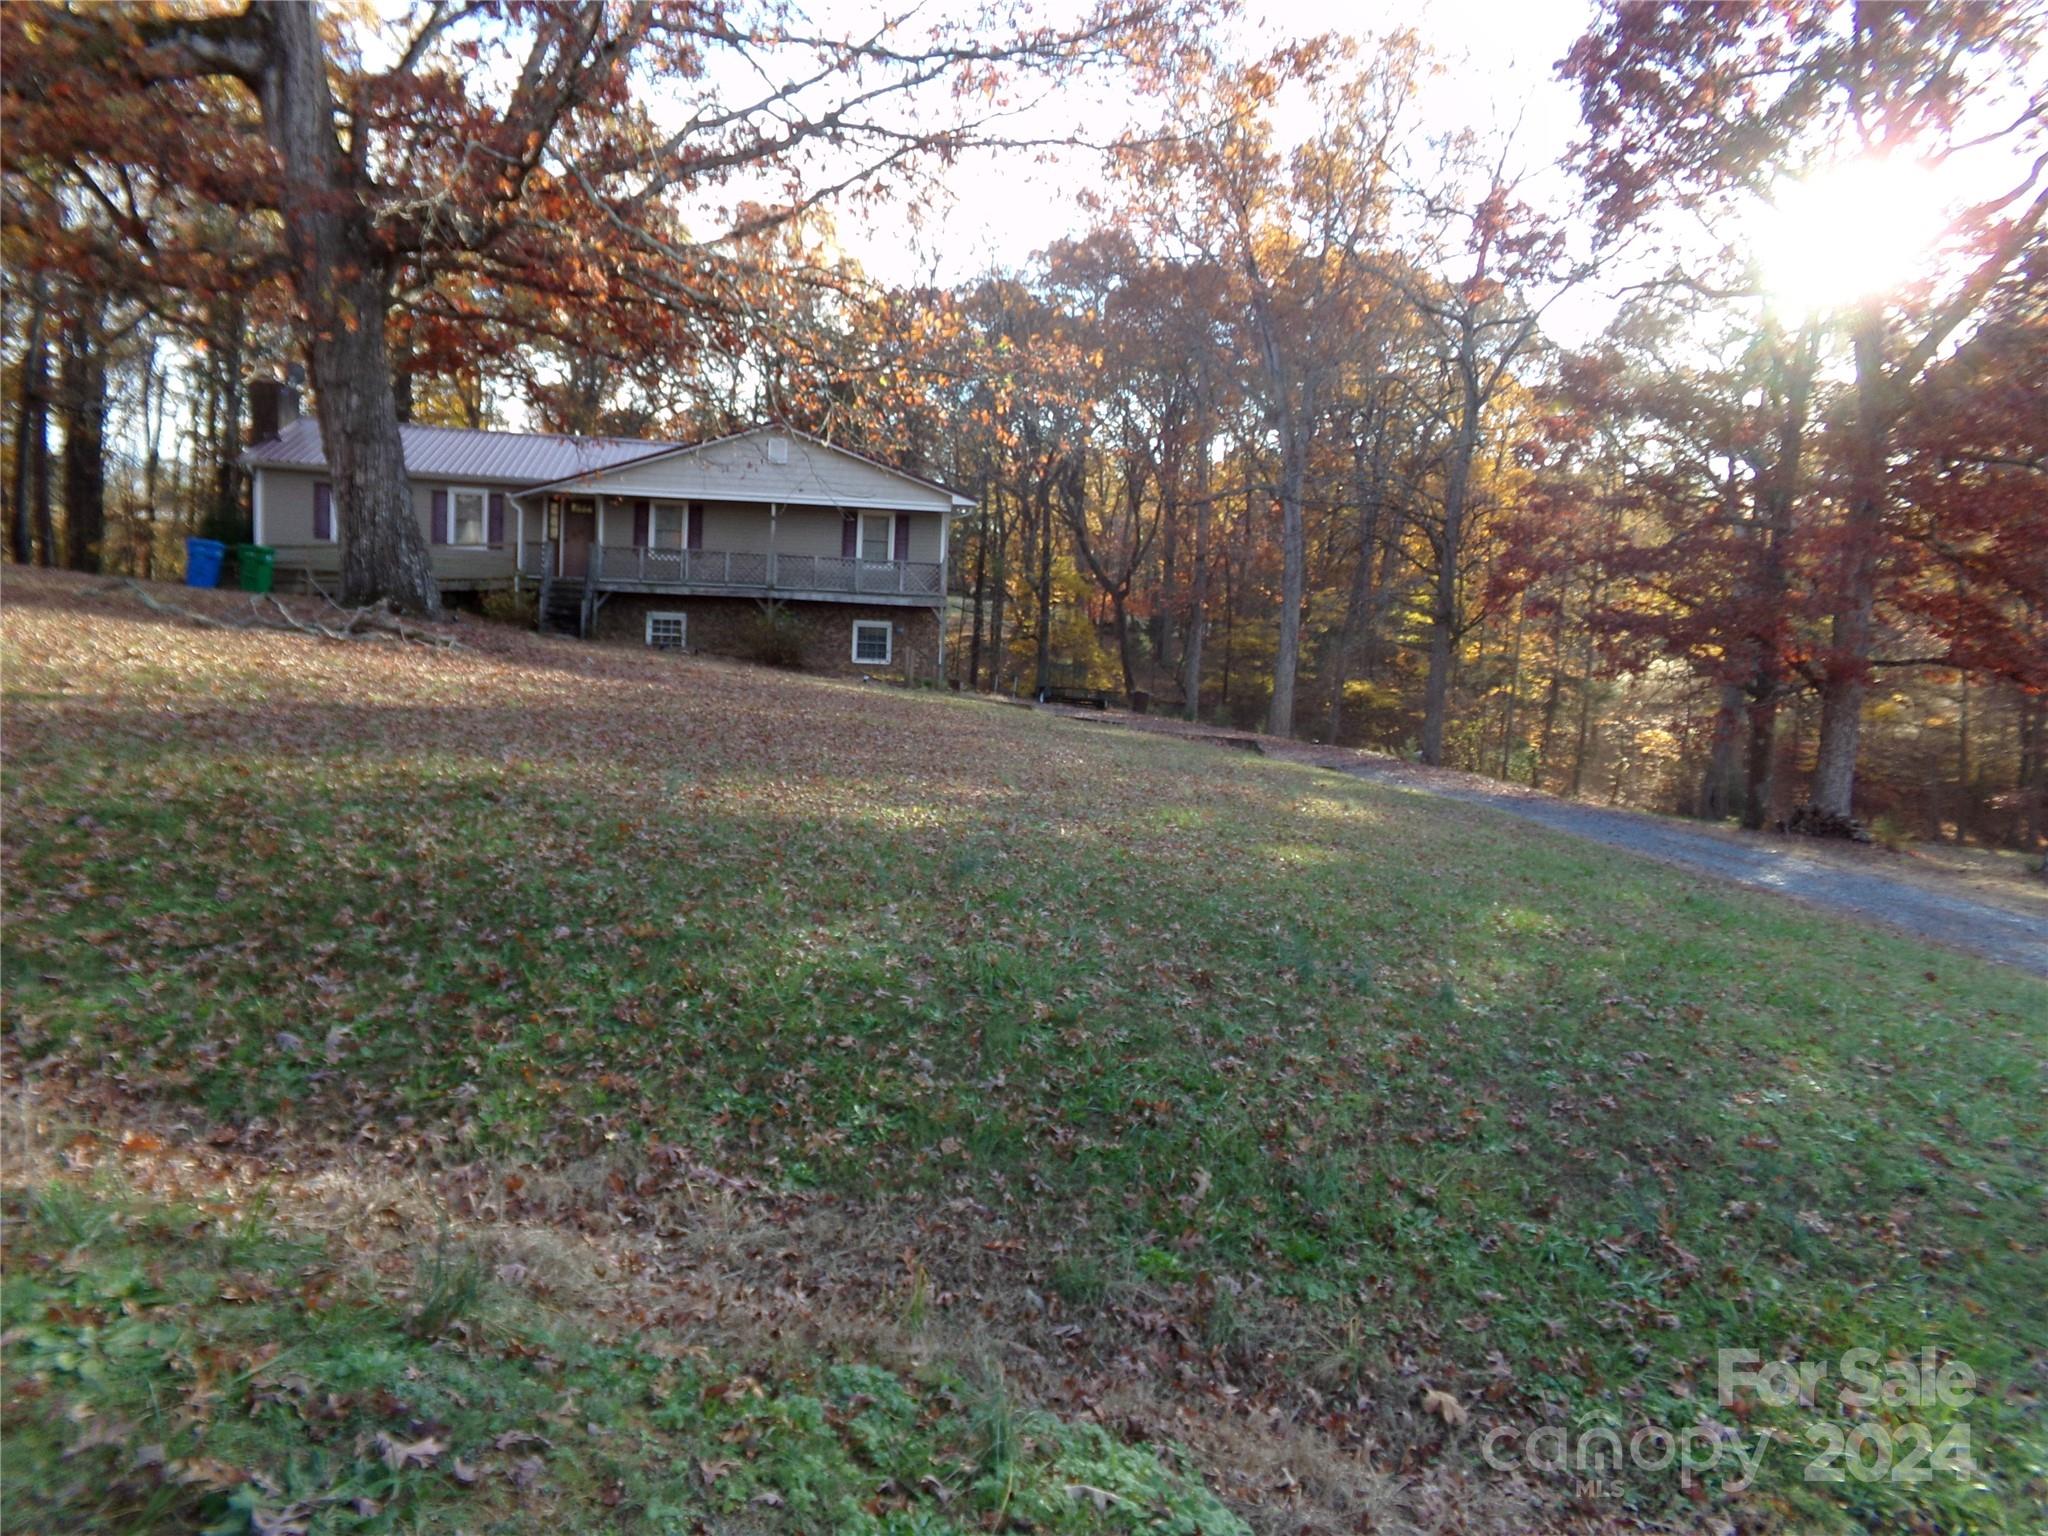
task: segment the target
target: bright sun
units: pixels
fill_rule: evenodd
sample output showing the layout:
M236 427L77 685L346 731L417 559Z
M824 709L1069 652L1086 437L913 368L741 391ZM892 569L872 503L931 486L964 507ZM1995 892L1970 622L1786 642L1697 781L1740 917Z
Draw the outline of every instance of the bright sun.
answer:
M1945 225L1945 200L1936 175L1922 165L1865 158L1844 163L1810 181L1783 183L1774 204L1765 210L1753 239L1753 250L1769 291L1786 307L1801 314L1821 313L1892 291L1922 274Z

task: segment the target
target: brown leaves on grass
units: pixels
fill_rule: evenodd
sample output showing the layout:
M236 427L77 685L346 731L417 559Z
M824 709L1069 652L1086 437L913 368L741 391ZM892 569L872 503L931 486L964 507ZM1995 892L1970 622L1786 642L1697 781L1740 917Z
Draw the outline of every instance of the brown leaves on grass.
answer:
M448 1449L445 1444L431 1435L414 1440L404 1440L380 1430L374 1437L374 1446L386 1466L395 1473L412 1466L423 1467L431 1466Z
M1469 1419L1469 1412L1454 1394L1444 1390L1424 1388L1420 1404L1424 1413L1439 1418L1447 1428L1455 1429L1464 1425Z

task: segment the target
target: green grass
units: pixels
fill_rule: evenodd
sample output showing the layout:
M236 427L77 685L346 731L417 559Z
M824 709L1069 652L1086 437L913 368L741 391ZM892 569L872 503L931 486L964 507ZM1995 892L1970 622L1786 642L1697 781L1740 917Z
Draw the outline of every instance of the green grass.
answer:
M418 1297L396 1300L363 1288L326 1248L292 1240L258 1220L150 1202L127 1192L50 1184L5 1195L8 1529L278 1533L703 1529L703 1521L745 1519L745 1528L939 1534L977 1530L999 1512L1045 1532L1228 1532L1242 1530L1207 1493L1142 1449L1002 1403L999 1390L932 1370L921 1379L862 1364L822 1364L802 1380L765 1379L651 1336L591 1337L479 1282L426 1330Z
M1173 1312L1232 1370L1344 1400L1453 1385L1480 1422L1687 1426L1713 1405L1717 1349L1820 1360L1857 1346L1959 1356L1983 1384L1962 1414L1982 1476L1917 1484L1806 1485L1793 1446L1767 1459L1760 1506L1804 1527L1929 1517L1950 1529L2028 1529L2043 1492L2044 1228L2044 987L2021 976L1467 810L1283 765L994 708L633 659L496 664L210 636L205 660L135 678L118 642L55 642L36 629L16 641L9 719L32 726L8 767L7 1032L23 1060L339 1143L369 1125L432 1125L453 1156L556 1165L671 1146L740 1174L907 1209L968 1193L1024 1237L1028 1274L1068 1314L1096 1322L1133 1297ZM1832 1392L1811 1408L1740 1410L1794 1438L1843 1412ZM1673 1478L1640 1477L1619 1496L1650 1510L1679 1495ZM191 638L134 625L179 652Z

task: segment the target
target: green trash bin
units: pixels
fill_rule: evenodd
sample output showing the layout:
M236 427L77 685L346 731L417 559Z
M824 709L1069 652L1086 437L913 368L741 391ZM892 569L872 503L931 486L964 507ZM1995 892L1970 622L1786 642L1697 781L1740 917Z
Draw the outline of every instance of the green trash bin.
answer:
M237 544L236 553L240 589L253 593L268 593L272 590L274 575L275 551L272 547L250 544Z

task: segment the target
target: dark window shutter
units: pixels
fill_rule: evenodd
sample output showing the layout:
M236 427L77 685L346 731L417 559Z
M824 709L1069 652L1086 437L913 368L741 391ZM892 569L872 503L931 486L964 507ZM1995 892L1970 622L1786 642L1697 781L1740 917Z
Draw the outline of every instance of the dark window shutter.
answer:
M648 547L649 538L650 504L647 499L635 500L634 507L633 542L635 548L642 549Z
M894 536L893 557L896 562L908 562L910 551L910 516L906 513L897 513L894 522Z
M315 541L330 541L334 538L330 482L316 482L313 488L313 512L312 535Z
M852 511L844 511L842 518L842 558L854 558L858 552L858 514Z
M431 544L444 546L448 541L448 493L444 490L434 490L431 497Z
M702 503L692 502L689 506L687 520L686 543L690 551L701 551L703 547L703 530L704 508Z
M503 493L492 492L489 497L489 504L487 542L492 547L502 547L505 541L505 525L506 499Z

